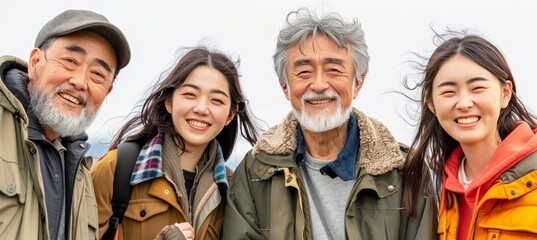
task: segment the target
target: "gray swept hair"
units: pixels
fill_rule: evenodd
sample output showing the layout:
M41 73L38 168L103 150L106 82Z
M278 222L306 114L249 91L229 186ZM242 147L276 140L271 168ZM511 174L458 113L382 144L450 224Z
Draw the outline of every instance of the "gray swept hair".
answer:
M278 77L282 85L286 86L288 82L285 65L286 66L288 59L288 49L299 40L301 48L307 37L312 36L314 40L320 34L326 36L336 43L341 48L345 49L350 48L355 70L355 78L357 84L361 84L360 76L368 71L369 56L363 30L360 22L355 18L350 22L345 22L339 14L331 12L325 15L320 18L314 15L306 8L301 8L296 11L290 12L286 18L286 24L280 31L278 36L276 49L273 57L274 67Z

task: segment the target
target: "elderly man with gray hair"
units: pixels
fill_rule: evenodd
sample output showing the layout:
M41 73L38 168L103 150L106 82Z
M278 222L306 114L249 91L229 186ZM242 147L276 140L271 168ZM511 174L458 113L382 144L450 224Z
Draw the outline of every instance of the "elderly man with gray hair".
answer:
M300 9L287 15L286 24L279 34L275 53L273 58L280 85L286 98L290 101L292 109L283 122L267 130L237 168L231 180L224 222L224 240L248 239L435 239L436 212L430 176L423 176L426 180L422 189L402 190L404 178L402 171L405 161L406 149L399 144L383 124L352 106L352 102L357 96L363 85L368 68L369 57L361 24L356 20L347 23L337 13L329 13L319 18L306 9ZM419 201L407 208L408 204L403 201L405 194L417 194Z
M91 157L84 156L90 147L86 141L88 137L84 131L91 124L104 100L113 88L114 80L121 69L130 62L130 50L128 42L121 30L101 14L85 10L67 10L54 17L42 27L36 38L28 62L13 56L0 56L0 239L50 239L54 240L73 239L96 239L98 235L97 209L94 191L89 171L92 163Z

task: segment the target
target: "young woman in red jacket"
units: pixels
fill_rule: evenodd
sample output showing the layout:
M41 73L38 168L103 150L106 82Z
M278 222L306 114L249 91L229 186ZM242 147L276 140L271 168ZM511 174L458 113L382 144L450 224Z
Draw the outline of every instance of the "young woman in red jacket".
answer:
M419 125L417 134L412 144L405 171L408 178L405 189L412 189L420 183L420 176L412 169L420 169L424 164L428 164L436 176L440 199L438 232L440 239L528 239L537 237L537 221L534 216L537 212L537 153L536 118L526 108L517 96L515 80L503 55L493 44L479 36L469 35L462 37L453 37L444 41L432 54L423 70L424 77L415 87L421 90ZM413 197L408 195L407 201Z

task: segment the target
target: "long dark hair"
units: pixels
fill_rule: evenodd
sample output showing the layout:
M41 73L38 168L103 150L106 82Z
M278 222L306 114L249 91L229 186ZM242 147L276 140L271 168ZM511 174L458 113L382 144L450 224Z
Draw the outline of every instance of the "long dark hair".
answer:
M204 47L185 48L186 52L172 68L168 74L155 86L149 96L143 103L141 111L138 113L123 126L115 136L111 145L110 150L115 149L120 142L125 141L131 141L143 144L154 137L158 133L168 134L174 137L179 148L185 152L185 145L183 137L175 130L172 121L171 116L167 111L165 107L165 102L173 93L176 88L182 85L190 73L198 66L208 66L217 70L223 74L228 82L231 99L231 107L230 111L237 113L232 120L216 137L222 148L224 157L227 161L234 147L239 129L239 123L241 135L252 145L257 141L258 131L250 112L247 106L247 102L242 92L239 80L239 76L236 65L237 64L224 54L216 51L211 51Z
M422 185L423 174L429 174L428 169L425 164L428 164L435 175L435 181L436 189L440 190L444 173L445 164L451 153L460 144L447 133L427 106L432 100L432 86L434 78L443 64L449 59L458 55L463 56L475 62L498 78L502 86L506 86L506 81L512 81L512 96L507 107L501 110L497 124L500 137L504 139L516 126L516 121L526 121L532 129L537 127L535 116L528 111L517 96L515 81L507 62L501 52L490 42L480 36L472 35L454 36L450 33L452 37L446 40L444 35L436 34L437 38L443 40L430 57L426 65L418 65L420 71L423 76L422 80L412 85L405 81L405 87L410 90L421 89L420 99L415 100L419 105L420 112L416 136L413 141L405 164L404 175L404 201L408 211L413 212L417 193L413 190Z

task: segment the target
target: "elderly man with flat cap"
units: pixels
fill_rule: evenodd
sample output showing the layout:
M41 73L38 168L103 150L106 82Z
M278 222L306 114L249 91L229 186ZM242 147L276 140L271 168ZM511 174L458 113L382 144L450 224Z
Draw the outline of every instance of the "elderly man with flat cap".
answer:
M123 33L105 17L94 12L83 10L67 10L46 23L37 36L28 63L15 57L5 56L0 58L0 233L0 239L96 239L98 235L97 208L89 172L92 161L85 155L89 148L84 130L91 124L105 98L112 90L114 80L121 69L127 65L130 60L130 50L129 45Z

